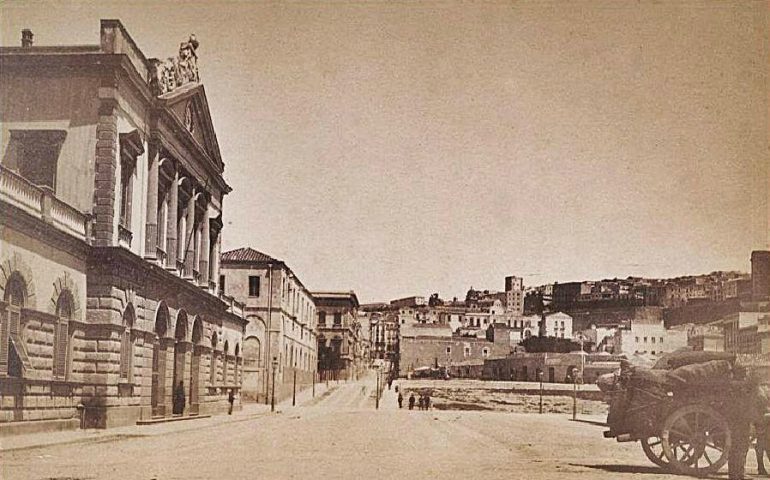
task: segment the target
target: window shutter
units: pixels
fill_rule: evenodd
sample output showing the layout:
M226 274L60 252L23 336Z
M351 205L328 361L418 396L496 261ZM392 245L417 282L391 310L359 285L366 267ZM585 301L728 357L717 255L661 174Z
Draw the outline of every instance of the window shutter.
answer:
M9 324L12 313L8 312L4 319L0 322L0 373L7 373L8 361L9 330Z
M120 370L120 378L125 379L129 379L129 367L131 351L130 336L130 330L126 329L122 334L121 347Z
M58 377L64 377L66 374L66 368L68 344L68 322L64 321L60 321L58 325L58 334L55 347L56 351L55 356L54 375Z

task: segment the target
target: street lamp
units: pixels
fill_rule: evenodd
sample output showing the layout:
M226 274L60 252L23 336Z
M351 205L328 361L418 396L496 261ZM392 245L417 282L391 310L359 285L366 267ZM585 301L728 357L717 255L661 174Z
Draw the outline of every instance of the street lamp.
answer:
M539 399L539 414L543 414L543 371L539 369L538 373L537 371L540 384Z
M274 355L272 362L272 368L271 391L271 412L275 412L275 380L276 372L278 365L278 358Z

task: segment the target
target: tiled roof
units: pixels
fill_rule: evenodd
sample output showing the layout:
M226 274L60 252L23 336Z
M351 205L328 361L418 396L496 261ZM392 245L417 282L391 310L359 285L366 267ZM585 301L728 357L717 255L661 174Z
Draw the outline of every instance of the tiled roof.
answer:
M280 262L280 261L268 255L248 247L244 247L238 249L222 253L221 256L221 261L226 262Z

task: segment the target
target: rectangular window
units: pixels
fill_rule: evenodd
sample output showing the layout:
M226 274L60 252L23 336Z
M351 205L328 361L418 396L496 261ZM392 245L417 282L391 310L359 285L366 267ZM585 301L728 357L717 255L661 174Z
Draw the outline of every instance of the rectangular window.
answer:
M260 297L260 276L249 276L249 297Z
M325 325L326 321L326 312L320 311L322 312L318 312L318 316L319 320L318 319L319 325Z
M219 293L220 295L224 295L225 293L225 275L220 275L219 278Z
M446 347L446 354L449 354L447 355L451 354L451 347Z
M9 143L4 162L6 167L17 172L31 183L38 186L47 187L56 192L56 177L59 154L67 132L63 130L11 130Z
M123 155L121 159L121 169L120 190L121 194L120 201L120 214L119 221L120 225L129 230L131 219L133 175L135 160L125 155Z
M644 343L647 343L648 339L648 337L644 337L643 339Z
M342 315L340 312L336 312L335 314L334 312L334 325L336 325L338 326L342 324Z
M655 344L656 342L656 337L651 337L651 343Z

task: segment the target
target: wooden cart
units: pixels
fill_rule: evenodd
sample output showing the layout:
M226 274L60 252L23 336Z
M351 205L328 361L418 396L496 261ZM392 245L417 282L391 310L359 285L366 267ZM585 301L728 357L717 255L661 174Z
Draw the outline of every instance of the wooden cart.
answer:
M717 472L726 464L732 440L727 414L731 406L731 400L738 396L751 395L758 386L747 380L721 379L717 381L690 383L683 385L673 385L668 382L620 381L611 394L609 423L610 429L604 437L614 437L619 441L640 441L645 454L654 464L677 473L696 476L703 476ZM665 376L666 370L652 370L645 373L652 378Z

